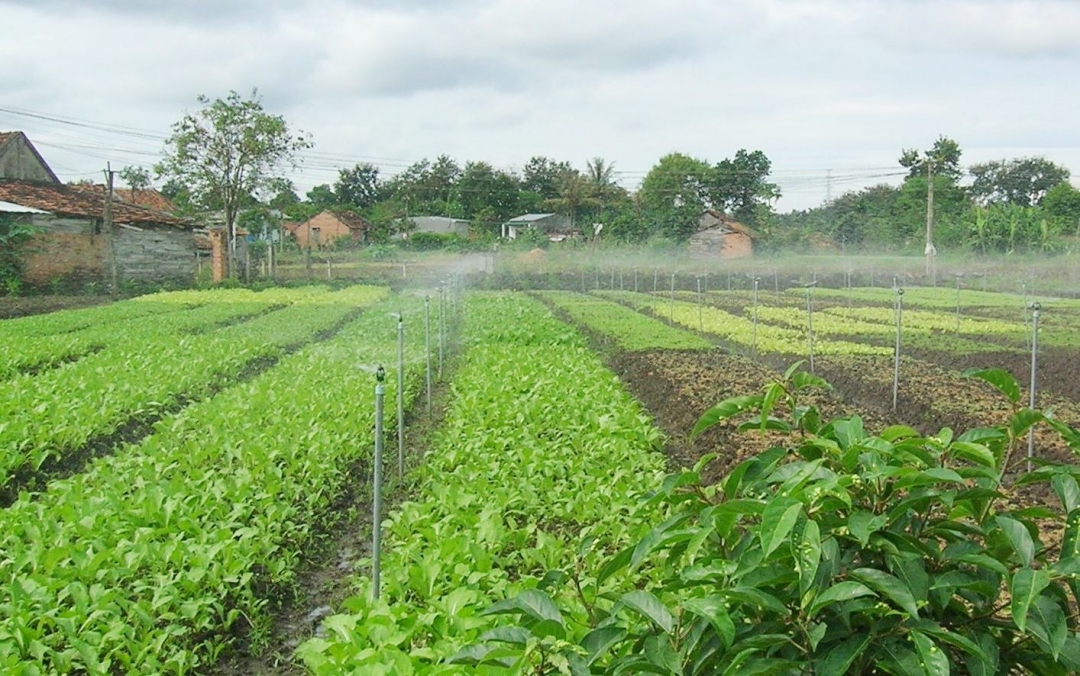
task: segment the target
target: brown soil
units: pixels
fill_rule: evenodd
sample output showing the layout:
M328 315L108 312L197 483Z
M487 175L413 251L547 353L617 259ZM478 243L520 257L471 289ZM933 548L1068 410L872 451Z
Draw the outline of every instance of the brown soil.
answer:
M0 319L5 319L51 312L59 310L88 307L105 304L112 302L111 298L100 296L77 296L49 295L47 296L36 296L20 297L4 296L0 297Z

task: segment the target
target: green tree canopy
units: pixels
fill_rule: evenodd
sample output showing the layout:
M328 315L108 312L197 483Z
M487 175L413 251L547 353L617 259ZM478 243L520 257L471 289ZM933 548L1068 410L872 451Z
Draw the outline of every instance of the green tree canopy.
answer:
M927 173L927 164L931 165L932 173L948 178L951 182L955 183L959 181L963 174L960 164L960 160L962 152L956 141L942 135L934 143L932 148L924 152L920 152L914 149L904 149L899 160L900 165L909 170L909 178L925 177Z
M764 221L764 212L768 211L771 202L780 197L780 188L767 180L771 172L771 161L760 149L750 152L740 148L733 159L725 159L715 165L709 184L709 191L711 202L737 220L750 225L758 225Z
M252 195L270 188L286 168L297 166L299 152L312 146L309 137L302 133L293 133L282 116L266 113L255 89L246 100L233 90L227 97L212 100L202 94L197 99L203 108L195 113L186 115L172 127L172 133L166 142L165 157L155 168L160 176L176 179L189 188L196 201L202 204L218 201L222 208L231 243L235 246L237 216L242 206Z
M974 179L970 191L972 196L978 203L983 205L1008 203L1023 207L1034 206L1041 204L1048 191L1055 186L1069 179L1070 173L1067 168L1057 165L1042 157L1034 157L990 162L973 165L969 170Z
M334 192L339 203L352 206L361 209L368 209L381 199L382 186L379 175L379 169L370 163L358 163L354 167L340 169L338 179L334 185Z

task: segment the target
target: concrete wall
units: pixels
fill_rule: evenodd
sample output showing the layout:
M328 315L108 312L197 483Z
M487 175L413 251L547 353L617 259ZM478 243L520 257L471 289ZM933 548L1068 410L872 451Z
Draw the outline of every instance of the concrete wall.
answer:
M55 182L55 178L27 145L25 139L18 136L5 145L0 155L0 178L47 182L51 183Z
M731 259L748 257L752 255L752 241L750 237L742 233L730 231L722 226L712 228L701 231L691 236L689 243L689 254L691 258L700 260L709 259Z
M165 227L155 228L142 227L140 231L118 228L115 244L118 270L121 279L155 280L164 279L192 280L194 276L196 263L193 233L186 230Z

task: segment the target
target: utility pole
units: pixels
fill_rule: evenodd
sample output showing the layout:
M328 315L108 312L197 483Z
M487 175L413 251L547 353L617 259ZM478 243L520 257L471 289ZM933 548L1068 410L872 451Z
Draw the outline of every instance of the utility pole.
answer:
M111 163L107 163L105 174L106 179L103 216L103 232L105 240L108 271L108 282L110 294L115 296L118 291L118 268L115 249L115 237L112 212L114 173L111 169Z
M934 207L934 196L933 161L927 156L927 205L926 228L926 244L925 248L926 264L925 274L931 278L932 284L936 285L936 268L935 261L937 253L933 243Z

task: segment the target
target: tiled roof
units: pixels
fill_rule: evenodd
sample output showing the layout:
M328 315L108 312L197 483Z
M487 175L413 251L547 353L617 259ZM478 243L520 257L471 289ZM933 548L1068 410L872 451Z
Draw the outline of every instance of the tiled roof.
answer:
M171 214L176 211L175 205L156 189L142 189L137 191L130 189L114 189L114 194L116 198L125 202L146 208L152 210Z
M0 200L47 211L59 215L98 219L102 219L104 212L104 187L97 185L79 185L47 184L10 180L0 180ZM114 222L128 224L160 224L183 228L192 228L193 224L170 215L114 200L112 211Z

